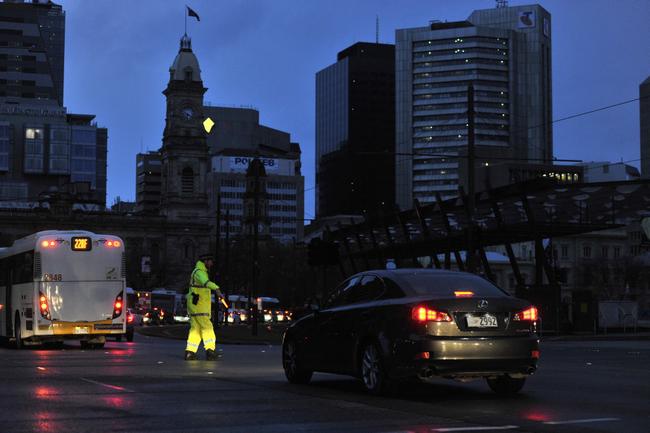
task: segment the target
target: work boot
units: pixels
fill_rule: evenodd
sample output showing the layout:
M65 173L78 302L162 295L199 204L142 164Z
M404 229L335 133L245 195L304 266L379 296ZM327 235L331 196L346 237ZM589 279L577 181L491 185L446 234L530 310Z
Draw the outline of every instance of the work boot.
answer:
M185 355L184 359L187 361L196 360L198 359L196 355L196 353L189 351L185 351Z
M210 361L214 361L218 360L219 357L215 351L216 350L209 349L207 350L206 351L206 360Z

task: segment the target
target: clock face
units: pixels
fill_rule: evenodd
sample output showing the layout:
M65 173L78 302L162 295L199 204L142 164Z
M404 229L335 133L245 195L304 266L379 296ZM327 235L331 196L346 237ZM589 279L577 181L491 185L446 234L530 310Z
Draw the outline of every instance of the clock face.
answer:
M194 115L193 109L189 107L187 107L182 110L182 114L183 118L188 120L192 118Z

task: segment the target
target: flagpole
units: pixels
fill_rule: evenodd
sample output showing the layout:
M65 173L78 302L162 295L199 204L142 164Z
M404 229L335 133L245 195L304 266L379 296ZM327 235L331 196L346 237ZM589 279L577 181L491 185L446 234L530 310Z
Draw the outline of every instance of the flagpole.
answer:
M184 13L184 21L185 25L184 32L185 36L187 33L187 10L185 10Z

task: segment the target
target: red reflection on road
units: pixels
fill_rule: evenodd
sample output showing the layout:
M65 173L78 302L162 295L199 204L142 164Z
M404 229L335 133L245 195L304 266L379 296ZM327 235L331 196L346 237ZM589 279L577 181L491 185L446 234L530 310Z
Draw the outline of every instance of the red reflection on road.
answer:
M43 411L37 411L34 415L35 420L34 425L34 430L40 432L59 432L63 431L61 425L53 419L55 415L51 412Z
M107 405L111 407L121 409L130 408L133 404L133 400L128 397L120 395L112 395L108 396L104 396L100 399Z
M35 390L35 394L36 398L41 399L49 399L58 394L57 390L55 388L46 386L37 386Z
M535 411L523 412L522 417L528 420L542 422L551 420L552 418L551 414L543 412L538 410L533 410Z

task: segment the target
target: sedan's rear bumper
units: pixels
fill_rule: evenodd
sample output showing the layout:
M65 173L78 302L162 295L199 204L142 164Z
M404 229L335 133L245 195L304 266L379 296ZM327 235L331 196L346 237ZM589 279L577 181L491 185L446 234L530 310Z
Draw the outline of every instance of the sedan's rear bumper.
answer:
M519 337L454 338L427 337L420 340L404 340L396 344L392 364L390 371L391 376L397 377L410 376L448 376L452 377L475 376L490 376L502 374L531 374L537 369L537 359L539 355L539 341L535 335Z

